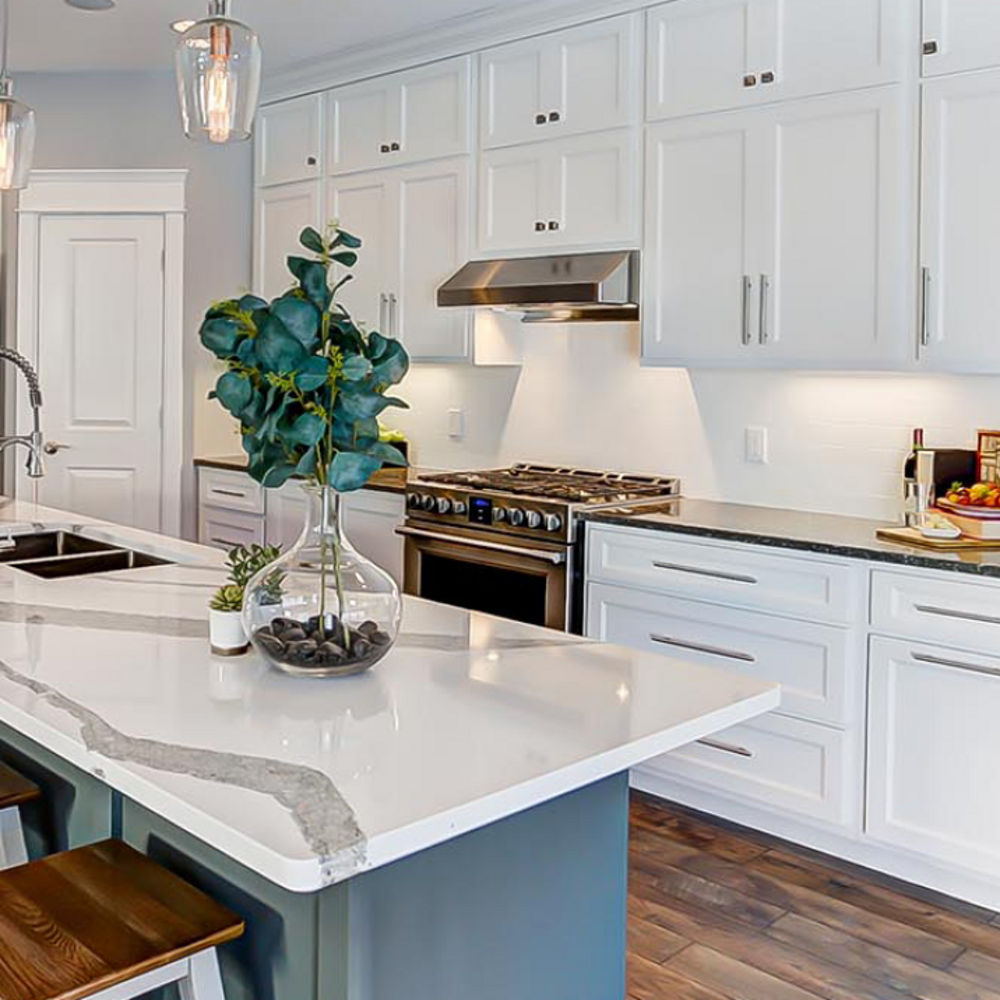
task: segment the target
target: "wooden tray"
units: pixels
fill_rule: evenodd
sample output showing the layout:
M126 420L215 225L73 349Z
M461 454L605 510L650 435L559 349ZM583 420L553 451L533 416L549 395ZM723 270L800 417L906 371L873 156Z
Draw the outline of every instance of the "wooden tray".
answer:
M928 538L920 534L917 529L909 527L876 529L876 536L882 540L943 551L1000 551L1000 539L985 541L967 537L962 537L955 539L942 539Z

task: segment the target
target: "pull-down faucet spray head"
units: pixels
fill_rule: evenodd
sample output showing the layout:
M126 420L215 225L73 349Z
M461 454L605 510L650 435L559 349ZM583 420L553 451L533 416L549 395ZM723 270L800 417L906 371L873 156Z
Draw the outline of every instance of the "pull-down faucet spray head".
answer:
M42 404L42 395L37 374L31 364L23 355L9 347L0 346L0 360L5 360L13 364L22 372L28 387L28 398L32 413L32 430L28 435L0 437L0 454L9 446L24 445L28 450L28 457L26 465L27 475L34 480L40 478L45 474L42 460L43 440L40 415Z

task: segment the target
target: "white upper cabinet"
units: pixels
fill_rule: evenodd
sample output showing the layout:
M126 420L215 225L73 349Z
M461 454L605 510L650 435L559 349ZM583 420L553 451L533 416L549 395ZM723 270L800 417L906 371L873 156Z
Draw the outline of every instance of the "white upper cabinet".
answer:
M647 47L647 116L652 120L727 109L899 81L907 46L905 0L674 0L648 12Z
M628 125L638 119L640 14L631 14L586 24L572 29L498 47L480 54L481 146L487 149Z
M922 66L924 75L931 76L967 70L1000 66L1000 5L992 0L923 0L923 59Z
M286 262L288 256L304 252L298 240L302 230L308 226L322 227L322 182L317 180L257 189L255 197L253 288L255 293L270 299L283 293L295 283L288 269Z
M310 95L262 108L258 114L255 143L255 172L257 185L266 186L316 178L321 175L323 95Z
M327 172L335 175L469 153L471 145L471 57L461 57L335 89L327 95Z
M907 183L913 159L913 129L906 127L901 87L887 87L664 123L648 129L643 348L645 361L666 364L841 368L880 367L903 355L907 342L906 292L912 251L912 184Z
M469 258L469 164L466 156L394 169L351 175L330 180L330 202L343 227L364 240L359 261L353 272L354 278L344 286L339 296L357 322L402 340L414 361L451 361L467 359L470 313L460 309L439 309L436 304L436 289Z
M639 186L638 143L635 129L622 129L576 136L556 141L485 151L481 158L479 228L478 250L483 253L528 253L572 247L635 246L638 242L638 190Z
M930 81L923 88L923 153L921 207L921 267L920 352L925 363L945 370L971 372L1000 372L1000 341L996 319L1000 312L1000 238L1000 202L992 195L1000 169L1000 69Z

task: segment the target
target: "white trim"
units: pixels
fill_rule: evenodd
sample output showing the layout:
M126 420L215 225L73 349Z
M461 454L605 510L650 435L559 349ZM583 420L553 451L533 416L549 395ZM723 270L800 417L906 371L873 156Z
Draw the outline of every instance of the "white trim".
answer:
M159 532L181 536L185 461L185 412L183 368L184 223L187 169L152 169L148 170L43 170L31 172L29 185L21 194L19 203L16 326L16 349L38 364L38 291L35 278L39 270L39 237L41 218L48 215L154 215L164 218L163 306L163 369L161 435L161 500ZM30 415L22 379L16 387L16 423L20 434L30 426ZM37 499L37 487L20 474L15 478L17 495Z
M263 87L263 103L268 104L456 56L475 54L486 48L649 7L649 0L520 0L499 5L484 12L470 12L404 35L396 35L381 43L345 47L322 57L304 61L289 69L269 75Z

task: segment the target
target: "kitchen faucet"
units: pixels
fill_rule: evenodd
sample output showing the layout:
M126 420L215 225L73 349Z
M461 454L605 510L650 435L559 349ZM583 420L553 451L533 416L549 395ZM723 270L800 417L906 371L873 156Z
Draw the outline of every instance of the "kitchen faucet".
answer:
M5 360L13 364L21 370L29 389L29 403L32 409L33 429L28 435L0 436L0 455L9 447L16 445L23 445L28 449L27 474L30 478L39 479L45 474L42 460L43 440L40 421L42 398L38 377L31 363L22 355L11 348L0 346L0 360Z

